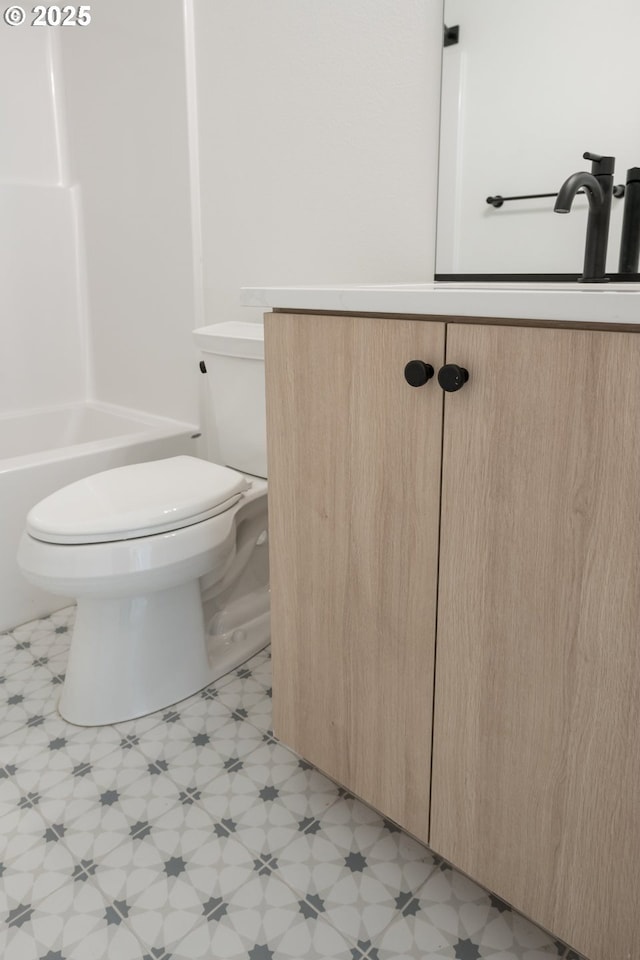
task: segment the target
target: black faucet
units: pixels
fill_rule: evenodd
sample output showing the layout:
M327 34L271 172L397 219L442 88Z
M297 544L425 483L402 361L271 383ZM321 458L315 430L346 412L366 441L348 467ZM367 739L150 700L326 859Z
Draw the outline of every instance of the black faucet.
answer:
M640 255L640 167L633 167L628 170L625 191L624 210L622 227L618 269L620 274L637 273Z
M591 173L583 171L572 174L562 185L558 193L554 209L558 213L569 213L577 191L583 188L589 203L583 275L578 279L582 282L605 282L606 259L615 162L615 158L586 152L582 156L592 162Z

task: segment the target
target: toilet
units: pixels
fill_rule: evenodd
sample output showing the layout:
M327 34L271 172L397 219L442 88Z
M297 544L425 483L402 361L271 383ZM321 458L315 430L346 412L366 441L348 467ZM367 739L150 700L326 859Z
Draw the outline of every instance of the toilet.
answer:
M269 601L263 327L258 323L226 322L196 330L193 335L200 351L200 368L207 377L208 437L219 463L190 456L180 456L111 469L70 484L35 505L28 514L18 553L18 564L26 579L49 592L77 599L77 613L58 710L71 723L89 727L115 723L147 715L192 695L250 658L269 643Z

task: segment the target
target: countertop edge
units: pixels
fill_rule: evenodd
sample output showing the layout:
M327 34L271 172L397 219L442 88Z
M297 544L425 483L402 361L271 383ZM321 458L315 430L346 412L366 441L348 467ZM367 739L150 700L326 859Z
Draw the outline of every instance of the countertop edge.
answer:
M433 283L410 285L354 285L338 287L246 287L241 289L242 305L272 310L276 309L356 313L376 313L433 316L479 317L510 319L640 326L640 284L625 284L595 287L574 285L541 285L538 289L516 285L458 285Z

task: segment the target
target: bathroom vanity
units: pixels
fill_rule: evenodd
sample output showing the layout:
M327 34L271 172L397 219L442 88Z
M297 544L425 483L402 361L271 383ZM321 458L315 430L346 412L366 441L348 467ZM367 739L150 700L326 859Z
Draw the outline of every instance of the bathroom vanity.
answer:
M273 309L265 318L274 729L283 742L506 901L592 960L638 960L640 935L640 291L614 288L475 288L428 286L245 291L245 302ZM442 390L437 373L447 364L469 371L458 390ZM418 387L406 382L405 366L416 360L435 373Z

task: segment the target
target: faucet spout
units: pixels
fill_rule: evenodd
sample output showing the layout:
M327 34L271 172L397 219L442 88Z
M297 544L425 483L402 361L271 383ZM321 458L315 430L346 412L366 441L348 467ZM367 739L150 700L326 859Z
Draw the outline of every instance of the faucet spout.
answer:
M597 206L603 204L605 199L604 192L596 177L584 170L573 174L564 181L558 193L553 212L560 213L569 213L576 194L580 189L584 189L589 203L590 211L597 209Z
M606 259L615 161L614 157L605 157L586 152L583 157L592 161L592 173L584 171L577 172L568 177L560 187L553 211L560 213L569 213L577 191L583 188L589 204L583 273L579 280L583 282L605 282Z

